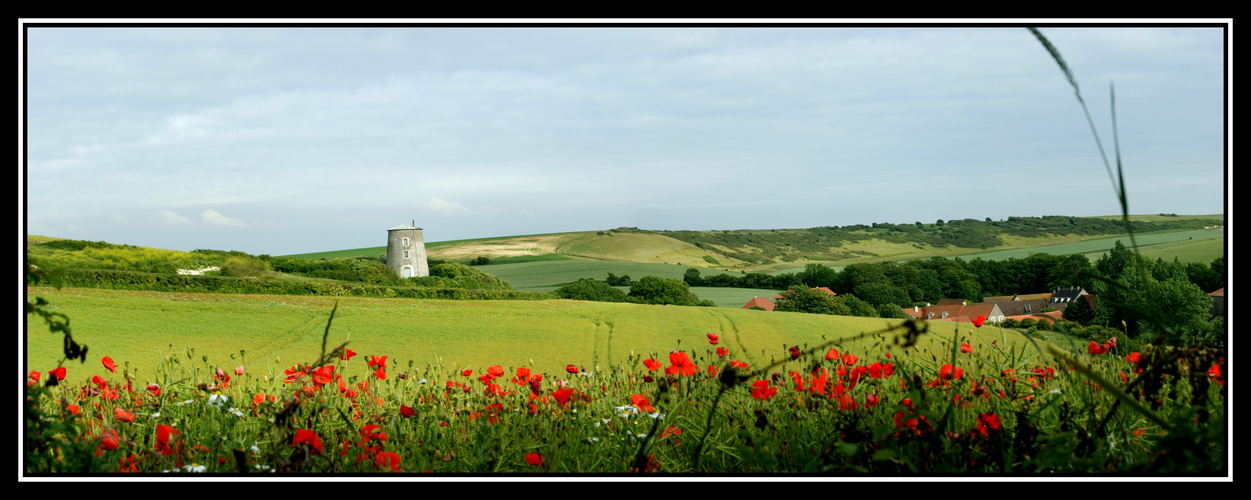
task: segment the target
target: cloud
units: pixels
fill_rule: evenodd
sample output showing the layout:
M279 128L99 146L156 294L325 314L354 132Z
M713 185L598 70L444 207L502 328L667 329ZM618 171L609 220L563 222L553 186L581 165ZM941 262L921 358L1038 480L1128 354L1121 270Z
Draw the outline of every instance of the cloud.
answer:
M209 209L202 213L201 217L204 222L215 225L224 226L235 226L242 227L248 225L241 220L229 218L222 215L213 210Z
M430 202L419 202L419 205L423 208L440 214L449 215L461 215L471 213L471 210L459 203L450 201L442 200L438 198L431 198Z
M188 219L168 210L158 212L159 217L166 222L173 224L191 224L192 222Z

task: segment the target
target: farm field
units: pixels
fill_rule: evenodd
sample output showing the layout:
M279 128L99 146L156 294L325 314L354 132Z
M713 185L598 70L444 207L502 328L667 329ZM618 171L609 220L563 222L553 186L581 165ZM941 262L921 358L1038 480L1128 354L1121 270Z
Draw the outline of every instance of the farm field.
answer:
M1225 239L1224 231L1213 230L1162 232L1135 235L1141 254L1152 258L1162 258L1170 262L1175 255L1182 262L1196 262L1206 264L1224 254ZM1048 253L1054 255L1084 254L1093 262L1111 249L1119 239L1126 248L1130 246L1129 238L1124 235L1119 236L1091 239L1068 243L959 255L967 261L979 257L985 260L1005 260L1009 258L1023 259L1034 253Z
M340 298L328 339L328 349L350 340L349 348L364 355L387 354L405 370L410 362L418 376L428 365L437 370L479 369L496 364L513 368L526 366L538 373L557 374L570 362L593 372L629 361L630 355L663 355L673 349L706 349L705 334L716 333L750 364L767 363L785 345L814 345L899 323L892 320L730 309L566 301L478 301ZM169 293L82 289L36 288L30 293L48 299L56 310L71 317L75 341L87 345L93 354L106 355L138 372L138 381L154 381L154 368L169 354L192 366L246 367L253 376L275 378L292 364L316 359L335 298ZM62 356L60 336L49 333L42 321L27 322L27 364L33 369L55 366ZM75 381L107 374L99 364L67 365ZM936 333L949 338L956 329L955 323L934 323ZM363 362L348 367L344 376L369 374ZM1001 339L998 329L977 329L987 342ZM859 340L860 349L867 349L871 340ZM922 343L920 353L932 348Z
M350 337L349 356L331 355L332 362L314 370L332 300L253 295L228 296L64 289L31 289L74 319L76 341L90 345L89 363L58 365L60 337L36 326L27 330L28 392L28 428L45 429L25 453L28 473L359 473L758 474L1054 474L1124 472L1152 475L1225 473L1223 382L1170 391L1161 410L1117 408L1113 392L1130 385L1136 352L1126 357L1110 339L1101 348L1041 340L1037 346L1014 331L934 321L913 347L901 348L888 320L722 309L556 301L534 302L341 299L326 340L328 351ZM1098 382L1056 363L1067 355L1103 374ZM1099 425L1095 420L1073 420L1089 412L1116 417L1092 439L1085 433ZM1199 451L1192 459L1172 459L1176 447ZM1204 424L1191 428L1193 406L1200 405ZM75 441L51 430L60 428L87 438Z

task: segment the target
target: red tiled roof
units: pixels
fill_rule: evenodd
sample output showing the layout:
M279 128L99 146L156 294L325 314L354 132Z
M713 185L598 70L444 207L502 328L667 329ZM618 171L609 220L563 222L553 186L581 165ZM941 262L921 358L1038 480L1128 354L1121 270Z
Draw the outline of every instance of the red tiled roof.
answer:
M755 297L742 308L749 309L758 306L768 311L773 311L775 307L774 303L768 299L763 297Z
M1211 293L1210 292L1210 296L1217 297L1223 297L1224 295L1224 289L1223 287Z

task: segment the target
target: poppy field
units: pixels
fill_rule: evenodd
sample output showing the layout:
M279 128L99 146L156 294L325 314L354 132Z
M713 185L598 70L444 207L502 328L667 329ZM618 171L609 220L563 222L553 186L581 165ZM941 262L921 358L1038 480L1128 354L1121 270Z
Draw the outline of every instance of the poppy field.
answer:
M241 352L237 362L215 363L190 351L169 353L156 369L158 382L140 383L105 344L82 349L66 334L66 363L29 371L26 379L24 471L29 475L67 474L562 474L945 475L1093 474L1222 475L1227 466L1224 351L1210 348L1123 350L1114 339L1082 345L1008 341L1021 334L982 324L907 322L811 345L780 346L761 362L717 332L678 334L669 350L628 355L623 362L589 372L578 360L551 360L564 367L555 374L501 363L475 369L406 367L395 352L373 346L358 353L351 341L338 343L336 304L322 325L320 352L283 364L280 376L268 377ZM85 364L101 367L88 381L73 374ZM934 342L926 352L915 347L922 341Z

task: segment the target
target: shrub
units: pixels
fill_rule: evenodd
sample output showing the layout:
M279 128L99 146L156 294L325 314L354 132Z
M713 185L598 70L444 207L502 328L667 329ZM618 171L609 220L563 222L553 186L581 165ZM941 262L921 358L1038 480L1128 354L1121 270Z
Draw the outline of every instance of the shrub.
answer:
M558 297L566 299L608 302L629 302L628 297L626 293L603 282L593 279L585 278L559 288L554 292Z

